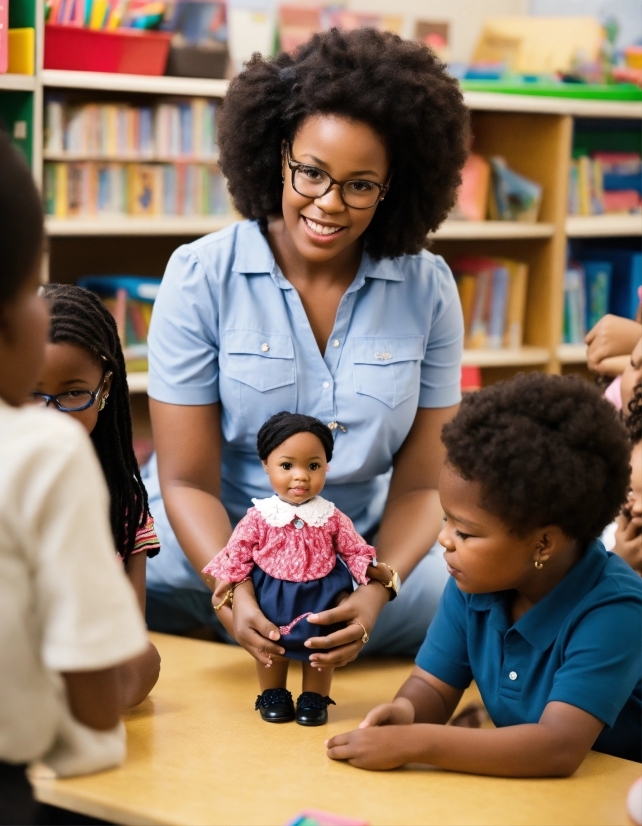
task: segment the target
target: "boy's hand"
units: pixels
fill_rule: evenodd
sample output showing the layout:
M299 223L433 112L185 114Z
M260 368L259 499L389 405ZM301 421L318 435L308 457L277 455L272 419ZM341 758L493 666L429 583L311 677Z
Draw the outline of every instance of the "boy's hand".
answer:
M371 727L337 735L326 741L327 756L336 760L345 760L353 766L360 768L372 770L387 770L399 767L409 762L409 756L404 750L403 745L407 731L403 731L394 725L384 727Z
M397 698L393 703L381 704L370 711L359 725L359 729L392 725L409 725L414 722L415 712L413 705L407 698Z

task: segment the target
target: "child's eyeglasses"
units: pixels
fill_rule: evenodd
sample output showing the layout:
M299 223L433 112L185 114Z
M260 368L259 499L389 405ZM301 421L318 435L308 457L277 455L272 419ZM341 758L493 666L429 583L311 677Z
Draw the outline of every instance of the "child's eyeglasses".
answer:
M43 407L47 407L52 403L60 412L79 412L87 409L93 406L101 392L106 381L113 373L107 372L103 376L99 385L94 391L86 390L75 390L53 395L42 393L38 391L33 392L29 401L31 405Z

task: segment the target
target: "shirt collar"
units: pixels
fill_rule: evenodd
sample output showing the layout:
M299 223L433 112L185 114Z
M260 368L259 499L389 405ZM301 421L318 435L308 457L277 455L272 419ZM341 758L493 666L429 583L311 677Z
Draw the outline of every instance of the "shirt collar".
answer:
M280 272L266 238L260 230L257 222L253 220L242 223L237 234L234 253L233 271L246 275L260 274L271 275L279 286L291 288L290 284L285 280ZM404 275L398 260L394 259L383 259L375 262L365 251L356 276L348 291L358 290L364 283L366 278L394 281L404 281Z
M539 650L546 650L552 643L572 610L594 587L600 578L609 556L599 540L594 540L580 558L556 587L537 603L516 622L513 627L530 645ZM504 634L511 626L508 611L508 596L510 591L484 594L472 594L468 603L473 610L482 611L490 610L489 625Z

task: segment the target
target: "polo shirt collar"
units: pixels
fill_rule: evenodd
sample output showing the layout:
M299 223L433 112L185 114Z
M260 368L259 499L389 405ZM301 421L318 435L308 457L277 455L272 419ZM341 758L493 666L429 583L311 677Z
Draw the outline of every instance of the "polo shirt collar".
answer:
M266 238L261 232L257 221L246 221L237 234L232 271L245 275L262 274L270 275L274 278L276 274L280 272ZM360 289L366 278L394 281L404 281L404 275L397 259L384 259L375 261L364 251L359 269L350 290Z
M512 627L533 647L540 650L545 650L550 647L568 616L573 606L577 605L594 587L601 577L603 569L608 559L607 553L600 541L595 540L555 588L521 617ZM469 606L475 611L490 611L488 622L490 626L503 633L507 632L511 626L508 610L508 600L510 592L491 593L470 595Z

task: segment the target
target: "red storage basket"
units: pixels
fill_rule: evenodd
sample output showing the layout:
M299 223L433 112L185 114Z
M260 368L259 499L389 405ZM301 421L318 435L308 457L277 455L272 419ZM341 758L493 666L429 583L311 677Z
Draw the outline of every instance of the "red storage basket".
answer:
M78 27L47 24L45 28L44 69L53 69L146 75L162 75L165 70L172 34L163 32L146 32L125 29L111 32L87 29Z

